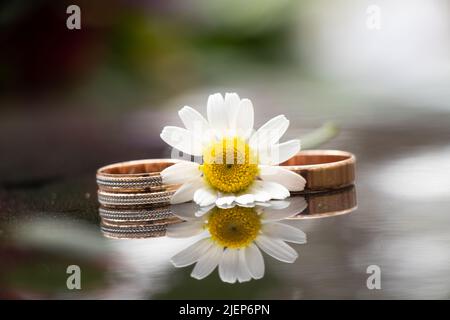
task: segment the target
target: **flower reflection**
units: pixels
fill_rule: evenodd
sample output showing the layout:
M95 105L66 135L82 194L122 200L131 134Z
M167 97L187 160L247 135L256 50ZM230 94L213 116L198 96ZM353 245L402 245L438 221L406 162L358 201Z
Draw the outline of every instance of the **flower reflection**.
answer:
M192 237L200 234L200 240L177 253L171 260L175 267L184 267L195 263L191 276L197 279L203 279L212 273L217 266L221 280L228 283L245 282L255 279L259 279L264 276L265 266L261 250L280 261L292 263L297 259L298 253L285 242L306 244L306 236L304 232L295 227L285 224L282 220L293 216L304 210L307 205L304 198L298 197L291 201L274 201L268 204L251 207L236 206L229 208L210 207L208 211L202 208L193 215L189 216L189 209L181 207L177 210L186 222L169 226L166 236L179 238Z

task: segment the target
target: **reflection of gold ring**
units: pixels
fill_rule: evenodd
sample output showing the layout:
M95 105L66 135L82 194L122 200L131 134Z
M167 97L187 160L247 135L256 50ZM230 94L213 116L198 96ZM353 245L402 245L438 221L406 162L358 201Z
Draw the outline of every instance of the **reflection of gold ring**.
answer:
M119 238L123 238L127 239L134 238L144 238L161 237L165 235L168 224L167 223L146 225L126 226L113 226L102 223L100 227L102 232L106 237L118 239Z
M304 193L317 191L321 191L342 188L353 184L355 180L355 163L356 159L354 155L348 152L333 150L309 150L302 151L287 161L281 164L283 167L299 174L306 179L306 184Z
M102 220L108 224L127 223L133 223L137 221L141 222L154 221L160 221L173 218L173 215L170 206L160 206L162 207L150 208L136 208L118 209L102 207L99 208L99 214Z
M171 196L174 194L174 190L161 191L148 193L115 193L107 192L100 190L98 192L98 200L100 204L106 207L138 207L155 206L159 206L169 204Z
M160 191L164 189L160 173L164 169L177 162L179 160L165 159L152 159L150 160L141 160L118 163L110 165L100 168L97 172L97 183L100 190L108 192L131 193Z
M112 238L144 238L164 236L168 225L175 223L181 222L182 220L173 214L170 206L161 206L161 207L141 209L116 209L100 207L99 211L101 218L101 230L105 236Z
M305 210L291 218L296 219L305 219L329 217L346 214L351 212L357 209L357 204L356 191L354 186L350 186L345 188L321 193L315 193L305 194L304 196L308 204Z

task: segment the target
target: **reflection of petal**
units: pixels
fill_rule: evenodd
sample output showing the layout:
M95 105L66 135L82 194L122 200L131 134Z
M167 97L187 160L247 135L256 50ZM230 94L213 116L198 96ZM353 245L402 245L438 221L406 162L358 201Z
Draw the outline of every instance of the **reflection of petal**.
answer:
M204 222L200 220L198 221L194 221L182 222L174 224L172 224L167 227L166 236L173 238L180 238L191 237L196 235L200 233L204 230L203 225L204 227Z
M217 192L212 189L213 188L207 187L203 187L195 191L193 198L194 202L195 202L201 206L208 206L214 204L217 198Z
M209 205L211 206L202 207L198 209L195 213L195 216L197 219L202 217L206 214L213 208L216 206L212 205Z
M235 283L237 278L239 257L238 254L238 250L232 249L225 249L221 260L219 266L219 276L223 282L231 283Z
M250 281L252 277L249 271L246 260L245 255L245 251L244 249L240 249L238 253L239 253L238 265L237 278L240 283Z
M171 262L177 267L184 267L196 262L197 261L202 258L203 255L213 246L213 242L208 238L196 242L188 247L184 249L171 258Z
M183 203L175 205L171 205L170 208L172 213L176 216L183 220L187 221L191 221L193 220L195 221L200 220L199 217L202 216L216 206L214 205L213 205L202 207L193 202L186 202L188 203Z
M234 194L220 194L217 200L216 199L216 204L217 206L222 208L223 207L225 208L234 205L233 203L235 199L236 198Z
M260 251L255 244L251 243L248 247L243 250L241 250L245 252L245 258L247 265L248 269L250 273L254 279L259 279L263 277L264 276L265 268L264 261L262 255Z
M270 206L264 209L262 216L263 223L277 221L285 219L296 215L302 212L306 209L307 205L306 200L302 197L296 196L289 198L289 201L272 201ZM282 205L277 205L276 202L282 202ZM285 207L286 202L288 202L290 206Z
M302 244L306 243L306 234L298 228L278 222L279 223L270 223L264 224L263 229L264 234L269 237L276 238L286 241L291 242Z
M193 270L191 276L196 279L200 280L206 277L214 270L221 260L223 252L223 248L213 245L208 250L198 261Z
M274 239L267 237L261 234L255 241L260 248L269 255L273 257L278 260L285 262L290 263L294 262L298 256L297 252L283 241L279 239Z
M234 200L239 204L244 205L245 205L253 203L255 200L255 198L253 194L244 194L239 196Z

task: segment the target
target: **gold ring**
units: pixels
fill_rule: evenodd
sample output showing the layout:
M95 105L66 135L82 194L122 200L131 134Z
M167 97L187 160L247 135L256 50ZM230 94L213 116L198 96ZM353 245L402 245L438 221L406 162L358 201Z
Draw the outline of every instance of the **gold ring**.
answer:
M115 226L106 224L102 221L100 225L101 231L103 235L109 238L120 239L145 238L162 237L165 235L167 228L170 223L158 223L146 225L129 225Z
M170 190L154 192L146 193L117 193L107 192L100 190L98 192L98 200L101 205L105 207L119 208L122 207L138 207L157 206L166 205L170 203L170 198L175 192L175 190Z
M294 216L288 219L310 219L330 217L351 213L357 209L357 199L355 186L351 186L327 192L317 193L312 193L303 195L308 205L305 210Z
M301 175L306 181L305 190L297 193L303 193L323 191L342 188L354 184L355 180L355 165L356 159L354 155L348 152L335 150L309 150L305 151L301 151L294 157L279 165L294 172Z
M106 192L131 193L151 192L164 190L165 187L162 183L160 172L164 169L178 162L180 160L170 159L153 159L149 160L142 160L123 162L106 166L99 169L96 176L99 189Z
M151 208L127 208L123 209L119 208L110 208L101 206L99 209L99 214L101 218L106 224L129 223L133 223L137 221L142 222L161 221L173 218L173 214L169 205L159 207Z
M142 209L115 209L100 207L99 210L101 221L100 227L103 234L108 237L113 238L142 238L159 237L164 236L168 225L181 222L182 220L173 214L170 206L161 206L161 207Z

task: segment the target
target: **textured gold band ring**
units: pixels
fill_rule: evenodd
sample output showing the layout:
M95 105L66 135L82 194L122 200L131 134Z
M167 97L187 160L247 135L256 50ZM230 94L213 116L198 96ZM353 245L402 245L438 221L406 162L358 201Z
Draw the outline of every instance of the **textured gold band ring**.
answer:
M170 159L152 159L150 160L141 160L117 163L100 168L97 172L96 178L99 189L106 192L133 193L151 192L164 190L167 186L163 186L160 172L166 168L178 162L180 160Z
M175 190L162 191L157 192L145 193L115 193L107 192L100 190L98 192L98 200L102 206L107 207L135 207L158 206L165 205L170 203L170 197L174 194Z

